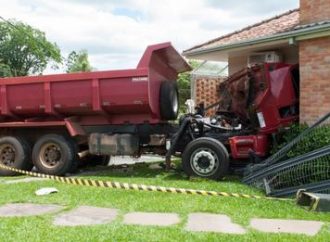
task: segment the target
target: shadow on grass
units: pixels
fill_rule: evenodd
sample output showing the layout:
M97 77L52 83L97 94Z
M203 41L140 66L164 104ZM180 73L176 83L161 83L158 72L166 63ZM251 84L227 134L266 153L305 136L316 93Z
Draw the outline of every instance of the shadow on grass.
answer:
M177 181L189 181L194 182L209 181L208 179L197 177L188 177L182 170L180 165L176 165L176 169L171 169L167 172L164 168L158 167L160 168L154 169L150 168L150 165L158 163L138 163L140 164L126 165L117 166L99 167L87 167L83 169L81 173L74 174L79 177L94 177L92 176L101 177L124 178L153 178L162 180ZM218 182L225 183L235 183L240 184L240 178L237 176L228 176Z
M175 179L187 179L181 171L172 169L169 172L162 168L156 169L152 169L148 166L151 164L142 163L138 163L140 164L118 166L98 167L87 167L83 169L81 173L75 174L78 176L97 176L122 177L126 177L149 178L155 178L160 177L175 176Z

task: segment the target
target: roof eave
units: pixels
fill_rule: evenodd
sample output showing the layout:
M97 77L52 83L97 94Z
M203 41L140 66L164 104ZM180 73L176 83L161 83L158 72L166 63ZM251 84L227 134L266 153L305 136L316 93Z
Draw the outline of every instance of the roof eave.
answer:
M195 50L184 52L181 54L186 57L195 57L199 55L206 54L212 52L218 51L222 51L239 48L254 45L281 40L294 38L297 40L309 39L308 38L309 35L314 36L311 38L316 38L319 33L322 37L325 36L330 36L330 23L319 26L314 26L306 28L295 30L290 31L265 37L253 39L252 40L236 42L231 44L223 45L212 47L207 48L199 50ZM324 36L322 33L326 33Z

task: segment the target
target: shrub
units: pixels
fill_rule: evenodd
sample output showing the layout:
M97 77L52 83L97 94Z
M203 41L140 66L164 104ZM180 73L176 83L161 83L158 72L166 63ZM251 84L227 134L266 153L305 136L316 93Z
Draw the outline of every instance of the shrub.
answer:
M330 145L330 125L326 125L315 128L312 132L307 135L290 150L287 154L286 158L289 158L304 154L311 151L321 148L325 146ZM275 153L284 146L296 137L303 131L309 127L303 123L303 125L295 124L290 127L290 129L284 132L278 140L279 144L272 149L271 153Z
M276 174L269 185L274 189L281 189L285 188L305 185L330 179L330 155L324 155L324 156L310 160L306 160L298 165L291 166L284 169ZM305 154L314 150L330 145L330 125L316 127L313 131L304 137L295 145L292 148L282 159L282 161L301 155ZM280 143L278 146L273 148L272 153L276 152L296 137L309 126L296 124L291 126L291 128L282 134L279 141Z

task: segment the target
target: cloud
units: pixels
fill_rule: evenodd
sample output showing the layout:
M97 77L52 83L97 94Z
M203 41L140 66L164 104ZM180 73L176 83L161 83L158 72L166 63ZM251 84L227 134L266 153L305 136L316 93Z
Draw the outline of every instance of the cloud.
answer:
M276 14L276 13L292 9L297 8L299 4L299 0L295 0L277 1L268 0L266 1L228 1L210 0L206 0L207 5L225 10L231 12L237 16L250 16L256 14L260 15L267 14Z
M62 50L62 54L66 55L73 50L86 49L89 53L92 66L100 70L119 68L128 68L135 67L145 48L149 44L153 44L158 42L171 41L179 51L229 32L298 6L298 0L280 1L276 0L260 1L247 1L185 0L169 0L165 1L157 0L97 0L93 1L85 0L59 0L55 1L39 0L14 0L8 1L0 0L0 4L6 7L2 14L6 18L15 18L44 31L50 40L57 43Z

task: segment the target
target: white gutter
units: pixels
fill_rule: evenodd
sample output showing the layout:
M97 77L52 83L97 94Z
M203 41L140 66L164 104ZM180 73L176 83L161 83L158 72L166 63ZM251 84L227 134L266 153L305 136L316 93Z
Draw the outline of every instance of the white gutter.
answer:
M319 37L330 36L330 23L326 23L328 24L319 25L290 31L270 36L259 38L254 39L246 41L242 41L231 44L223 45L219 46L211 47L204 49L184 52L181 54L187 57L191 57L202 54L206 54L212 52L238 48L243 47L260 44L270 42L287 39L305 40L306 39Z

